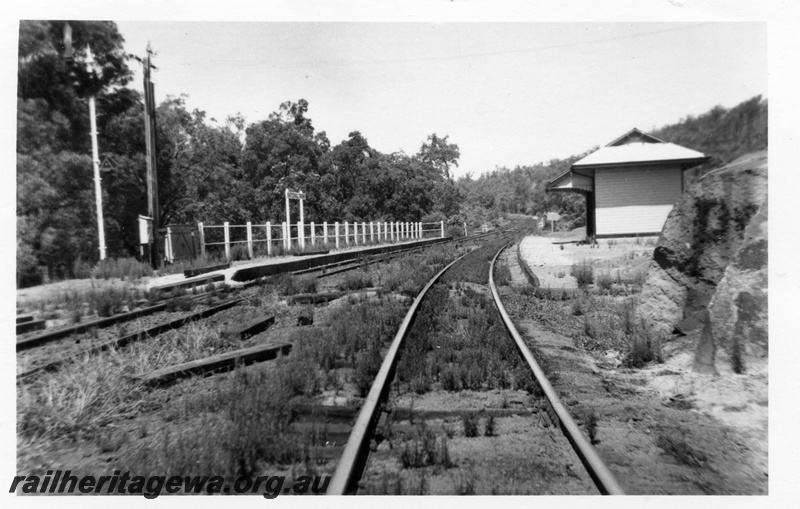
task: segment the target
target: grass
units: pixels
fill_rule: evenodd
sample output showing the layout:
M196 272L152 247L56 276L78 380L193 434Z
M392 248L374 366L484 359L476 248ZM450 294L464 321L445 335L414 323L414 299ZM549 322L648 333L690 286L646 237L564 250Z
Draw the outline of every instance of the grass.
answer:
M510 270L506 262L499 259L495 266L494 278L496 286L505 286L511 284L512 278Z
M293 403L290 396L292 389L288 384L283 370L270 370L268 366L259 365L250 368L238 369L223 382L213 385L208 391L183 397L171 404L173 414L170 423L138 444L123 460L124 468L145 475L162 474L167 471L173 475L224 475L227 484L242 475L254 476L261 471L264 463L295 463L303 460L305 450L313 441L313 436L304 438L290 432L288 427Z
M624 353L624 363L626 367L639 368L651 362L662 362L663 358L661 350L662 338L652 332L645 322L637 314L638 296L615 297L592 294L579 290L571 301L562 301L542 297L541 291L537 290L504 299L508 311L514 317L536 320L554 332L572 338L577 346L592 351L604 353L609 350L615 350Z
M488 284L488 278L490 263L496 253L503 245L507 243L507 240L501 238L495 239L470 252L457 264L445 273L441 279L442 283L470 282L484 285Z
M469 438L472 437L476 437L479 435L478 428L478 419L477 415L473 414L462 414L462 424L464 432L464 436Z
M25 306L51 318L65 318L71 323L79 323L83 318L92 316L105 317L111 316L138 306L140 301L147 301L146 305L154 303L158 298L156 291L150 291L127 284L117 284L105 286L97 285L93 282L88 290L65 290L52 296L26 302Z
M373 277L368 273L361 270L354 270L344 274L342 281L337 284L337 289L341 291L346 291L357 290L373 287Z
M499 389L532 389L535 384L529 371L524 365L493 304L488 297L470 288L458 285L450 291L446 285L434 285L424 300L407 339L398 365L396 379L403 389L421 394L436 389L451 391Z
M92 271L92 277L98 279L106 279L116 278L133 281L153 275L153 271L149 264L143 263L133 258L109 258L104 260L99 261Z
M594 282L594 267L590 261L585 260L580 263L572 265L570 271L571 276L575 277L579 288L585 288Z
M388 262L378 277L376 284L388 291L398 292L408 296L416 296L430 279L435 274L459 255L459 251L451 245L436 246L423 252L408 254L392 260Z
M404 469L434 466L438 466L444 468L451 468L454 464L450 455L447 436L446 434L437 434L422 421L416 427L416 432L410 440L405 440L402 445L402 449L400 455L400 460Z
M495 427L496 425L494 416L490 416L486 419L484 431L484 436L489 437L496 436L496 432Z
M310 293L316 293L318 288L318 277L311 275L303 275L297 276L287 273L282 273L277 275L271 276L263 280L263 284L275 289L279 295L286 296Z
M182 273L187 270L198 269L227 263L224 253L208 252L203 256L188 260L177 260L171 264L166 264L160 267L157 272L160 275L173 274Z

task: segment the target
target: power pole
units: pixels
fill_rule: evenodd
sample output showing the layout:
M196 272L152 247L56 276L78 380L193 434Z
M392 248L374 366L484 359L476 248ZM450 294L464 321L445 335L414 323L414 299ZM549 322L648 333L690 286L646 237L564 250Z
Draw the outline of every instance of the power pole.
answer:
M96 212L98 232L99 254L100 261L106 259L106 250L104 230L104 222L102 204L102 191L101 186L99 153L97 135L95 100L96 89L93 82L91 89L91 93L88 98L90 123L90 133L92 149L92 159L94 179L94 186L96 198ZM69 23L65 23L63 31L64 35L64 46L65 50L63 56L67 65L71 66L74 62L74 55L72 45L72 30ZM87 51L84 63L89 74L95 80L97 79L94 58L89 45L87 43Z
M95 94L94 90L88 98L90 113L90 132L92 147L92 157L94 177L94 184L96 199L96 212L98 228L99 254L100 260L106 259L106 250L104 230L104 222L102 204L102 197L101 182L99 166L100 165L96 122ZM90 46L87 45L86 66L90 73L94 73L94 58Z
M157 270L159 262L158 229L160 225L160 212L158 200L158 178L157 167L155 106L154 89L151 79L151 58L152 50L148 43L146 58L144 62L144 71L145 125L146 149L147 178L148 215L152 220L152 242L150 246L150 261L153 268Z

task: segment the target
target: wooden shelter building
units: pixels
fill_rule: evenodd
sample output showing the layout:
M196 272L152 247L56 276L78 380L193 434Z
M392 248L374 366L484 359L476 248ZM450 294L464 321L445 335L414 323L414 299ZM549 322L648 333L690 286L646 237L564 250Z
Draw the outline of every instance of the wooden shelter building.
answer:
M586 195L587 238L607 238L660 235L668 214L683 191L685 170L706 162L709 158L700 152L661 140L634 128L593 153L574 163L568 171L548 182L547 192L574 192Z

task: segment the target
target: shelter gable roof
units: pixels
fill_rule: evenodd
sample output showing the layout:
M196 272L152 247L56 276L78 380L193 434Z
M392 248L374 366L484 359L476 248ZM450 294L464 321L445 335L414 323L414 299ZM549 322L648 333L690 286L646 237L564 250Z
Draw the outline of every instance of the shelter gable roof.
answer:
M617 165L627 165L643 163L678 162L685 165L689 164L693 166L702 163L709 159L704 153L661 140L634 128L610 143L573 164L571 168L599 167Z
M643 132L637 128L634 128L607 144L606 146L619 146L624 144L637 142L642 143L665 143L665 141Z

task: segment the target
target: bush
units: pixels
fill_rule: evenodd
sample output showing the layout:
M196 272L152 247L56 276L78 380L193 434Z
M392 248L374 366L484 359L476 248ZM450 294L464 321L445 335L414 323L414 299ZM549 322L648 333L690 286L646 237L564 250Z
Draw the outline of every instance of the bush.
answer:
M462 417L462 421L464 432L465 437L477 437L479 433L478 432L478 419L476 415L472 414L463 414Z
M629 351L625 361L626 366L634 368L640 368L650 362L663 362L661 351L661 341L650 333L643 323L632 332L633 334L630 339Z
M615 281L613 277L610 272L600 272L595 275L594 283L603 291L609 293Z
M242 243L237 243L232 246L230 250L230 260L231 262L235 261L248 260L250 259L248 249L246 244Z
M372 277L369 274L359 270L345 273L342 281L337 286L337 290L344 291L357 290L374 286L373 285Z
M318 278L315 276L301 276L296 279L297 287L299 293L316 293L318 288Z
M41 270L38 265L38 261L31 247L27 245L17 242L16 265L16 279L18 288L23 288L42 284L43 279Z
M573 264L571 268L570 274L576 278L579 287L584 288L594 282L593 266L592 266L591 262L585 260L579 264Z
M456 225L450 225L445 228L445 237L451 237L455 239L464 237L464 229L463 225L460 226Z
M424 421L417 426L416 434L413 439L404 443L400 458L404 468L419 468L429 466L438 465L447 468L452 467L453 463L450 457L446 434L439 437L429 428L425 425Z
M316 276L296 276L286 273L280 274L271 276L266 279L266 284L275 288L279 295L286 296L295 295L301 293L317 293L318 280Z
M116 278L134 280L153 275L153 271L150 266L133 258L119 258L121 259L108 258L99 262L92 272L92 277L99 279L105 279Z

